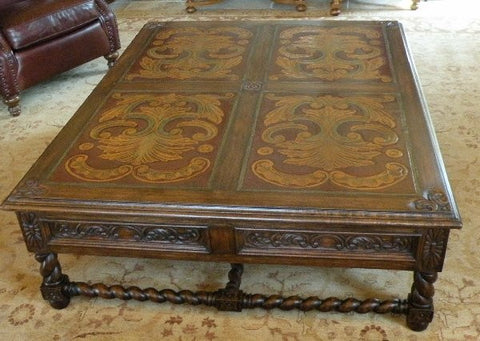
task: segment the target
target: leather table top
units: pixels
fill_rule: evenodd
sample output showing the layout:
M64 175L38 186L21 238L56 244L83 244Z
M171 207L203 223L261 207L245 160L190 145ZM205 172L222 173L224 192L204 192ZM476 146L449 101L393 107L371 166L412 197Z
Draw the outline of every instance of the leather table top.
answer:
M218 217L272 216L287 218L291 215L312 219L375 219L459 228L459 217L401 25L396 22L285 21L214 22L176 22L147 24L63 130L4 203L5 207L17 210L92 212L120 212L124 214L208 215Z

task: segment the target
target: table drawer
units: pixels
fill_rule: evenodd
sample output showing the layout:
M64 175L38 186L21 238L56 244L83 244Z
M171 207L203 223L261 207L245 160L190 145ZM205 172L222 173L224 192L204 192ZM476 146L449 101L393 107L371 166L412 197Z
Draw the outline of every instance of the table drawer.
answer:
M208 235L208 227L200 225L191 226L187 225L157 224L131 223L109 222L102 221L94 222L70 221L45 221L44 224L49 241L49 245L54 246L58 245L76 247L74 246L105 247L112 247L127 246L131 249L143 248L152 250L153 249L161 251L173 251L203 253L210 253L210 241Z
M377 257L381 258L393 255L410 260L414 260L418 243L419 235L390 233L386 234L376 233L363 233L343 231L342 232L332 231L290 230L243 228L236 228L237 254L257 256L264 255L314 258L319 257L343 256L347 255L352 258L367 257L371 259Z

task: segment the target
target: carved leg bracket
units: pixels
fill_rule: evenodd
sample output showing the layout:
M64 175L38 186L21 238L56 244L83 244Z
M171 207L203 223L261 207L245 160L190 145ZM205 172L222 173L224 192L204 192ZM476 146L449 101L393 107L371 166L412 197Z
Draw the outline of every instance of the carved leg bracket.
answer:
M245 295L241 290L239 290L241 282L241 277L243 273L243 264L231 264L232 267L228 275L229 281L226 286L225 289L221 289L214 293L215 300L214 301L214 305L218 310L223 311L235 311L240 312L243 307L243 299Z
M51 306L57 309L62 309L69 305L70 297L65 291L65 289L70 283L67 275L62 274L60 265L57 258L57 255L53 253L48 253L46 254L36 254L35 259L41 263L40 270L43 280L41 287L41 291L43 298L49 302Z
M437 278L437 273L432 273L414 272L414 281L411 292L408 298L407 324L413 331L422 331L426 329L433 318L434 310L433 302L434 290L433 284Z

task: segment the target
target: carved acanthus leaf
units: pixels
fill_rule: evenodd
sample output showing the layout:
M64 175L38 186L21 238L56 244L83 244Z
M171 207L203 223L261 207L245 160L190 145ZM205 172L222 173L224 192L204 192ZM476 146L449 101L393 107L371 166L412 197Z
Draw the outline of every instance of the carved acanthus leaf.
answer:
M326 249L335 250L355 250L375 252L389 251L406 252L412 249L412 240L410 237L398 236L388 236L358 235L327 234L323 234L304 232L275 232L263 231L259 232L253 231L245 231L245 246L257 248L269 247L280 248Z
M52 233L56 238L72 238L76 239L89 238L95 238L107 240L128 240L148 242L159 242L175 244L203 244L203 229L201 228L178 226L180 227L160 226L141 226L113 224L64 222L53 222L51 227Z

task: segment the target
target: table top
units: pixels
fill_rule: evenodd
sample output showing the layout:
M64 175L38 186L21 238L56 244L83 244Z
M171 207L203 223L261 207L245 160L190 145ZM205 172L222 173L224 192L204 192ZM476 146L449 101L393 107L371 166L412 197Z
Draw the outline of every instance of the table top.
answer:
M22 211L61 211L140 215L232 217L244 219L261 216L265 219L346 220L380 220L422 226L460 227L460 219L444 168L432 125L401 26L398 22L311 21L229 21L149 23L143 28L118 61L3 204L4 208Z

